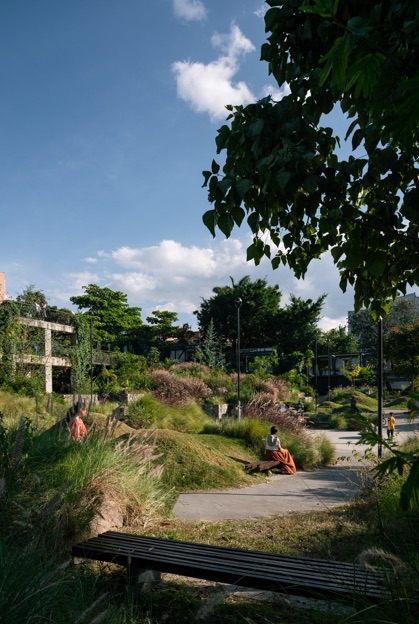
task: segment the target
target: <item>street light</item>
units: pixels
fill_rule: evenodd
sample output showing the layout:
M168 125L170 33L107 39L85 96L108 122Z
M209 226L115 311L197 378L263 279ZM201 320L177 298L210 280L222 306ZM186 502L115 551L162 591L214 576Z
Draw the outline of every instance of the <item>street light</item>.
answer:
M242 303L242 299L239 297L235 299L235 303L237 310L237 342L236 346L237 346L236 352L237 362L237 387L238 409L238 420L242 419L241 418L241 411L240 388L240 310Z
M331 382L331 371L330 352L330 344L328 340L328 345L327 349L328 351L327 355L328 359L328 400L330 400Z
M378 332L378 342L377 349L378 353L377 380L378 402L378 434L380 441L382 438L383 402L383 325L382 320L380 317L377 324ZM379 441L378 448L378 458L382 459L382 445Z
M93 403L93 340L92 319L92 314L90 314L90 410Z

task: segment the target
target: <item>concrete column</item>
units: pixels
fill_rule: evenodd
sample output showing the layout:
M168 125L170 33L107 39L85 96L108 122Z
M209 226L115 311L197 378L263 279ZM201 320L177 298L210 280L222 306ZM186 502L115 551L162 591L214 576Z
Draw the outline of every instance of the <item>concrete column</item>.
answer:
M45 327L45 387L46 393L52 393L52 357L52 334L51 329Z

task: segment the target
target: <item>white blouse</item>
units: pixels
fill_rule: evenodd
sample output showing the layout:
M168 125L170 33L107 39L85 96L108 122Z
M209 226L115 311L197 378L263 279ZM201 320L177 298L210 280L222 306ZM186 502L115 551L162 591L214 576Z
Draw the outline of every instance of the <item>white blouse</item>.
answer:
M276 434L271 434L266 437L266 442L265 449L274 451L279 449L281 445L280 440Z

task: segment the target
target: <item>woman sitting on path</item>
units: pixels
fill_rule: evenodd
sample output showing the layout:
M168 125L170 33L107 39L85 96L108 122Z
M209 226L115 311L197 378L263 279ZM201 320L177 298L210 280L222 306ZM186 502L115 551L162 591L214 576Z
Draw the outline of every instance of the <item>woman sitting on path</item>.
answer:
M281 447L280 441L277 435L278 430L275 426L271 426L271 434L266 437L265 452L265 456L267 460L275 460L281 462L281 470L287 474L296 474L296 469L294 461L288 450Z

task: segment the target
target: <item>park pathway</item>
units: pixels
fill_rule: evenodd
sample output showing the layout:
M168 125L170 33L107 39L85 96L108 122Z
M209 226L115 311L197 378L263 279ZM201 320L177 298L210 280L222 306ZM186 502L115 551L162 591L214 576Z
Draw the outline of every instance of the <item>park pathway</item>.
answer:
M275 475L266 478L266 482L253 486L229 490L205 492L181 493L174 508L174 513L179 519L194 521L219 521L231 519L261 518L273 515L284 515L295 512L320 511L347 503L359 490L362 483L362 457L365 446L355 444L360 440L357 432L329 430L325 432L335 445L338 461L336 465L311 472L297 471L297 475ZM394 412L396 419L396 440L401 441L409 435L419 430L419 422L407 423L405 412ZM312 435L319 435L318 431L311 431Z

